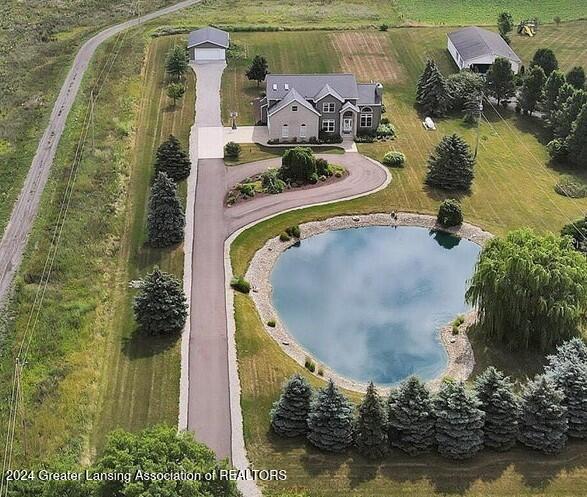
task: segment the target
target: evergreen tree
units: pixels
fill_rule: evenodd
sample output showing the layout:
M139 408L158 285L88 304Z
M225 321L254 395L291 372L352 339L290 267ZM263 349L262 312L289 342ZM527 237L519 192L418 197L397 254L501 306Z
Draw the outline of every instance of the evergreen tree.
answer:
M545 74L543 70L540 66L532 66L524 79L519 99L520 106L524 112L532 115L543 98L543 92L545 80Z
M558 135L559 129L564 127L566 120L566 116L562 113L565 106L571 97L575 94L576 90L569 84L565 82L562 86L556 99L553 111L551 112L550 121L550 126L556 138L561 138L563 137ZM568 136L568 131L564 137Z
M587 104L584 104L576 120L573 124L572 129L567 142L569 154L569 160L575 164L582 167L587 167Z
M525 445L548 454L554 454L560 452L566 444L568 424L566 408L562 404L564 395L555 385L544 376L539 376L533 381L528 383L524 390L522 398L522 409L520 421L520 433L519 440Z
M567 140L571 134L573 127L573 125L577 119L583 107L587 102L587 93L582 90L577 90L568 98L561 108L556 111L556 117L555 128L552 130L555 137L563 141Z
M142 331L152 335L158 335L176 332L182 329L187 317L187 305L181 282L172 275L161 271L158 266L140 282L140 292L135 296L133 307L136 320Z
M585 88L585 81L586 79L585 72L582 66L574 66L567 74L567 79L568 83L572 85L574 88L582 90Z
M264 80L266 76L269 72L268 67L268 63L265 57L259 55L255 55L249 68L246 72L246 75L249 80L253 80L257 82L257 86Z
M175 182L167 176L165 172L159 172L151 189L147 221L148 233L148 241L151 246L160 248L167 247L183 242L184 236L185 216L178 196Z
M397 391L392 392L388 400L388 434L391 445L399 448L410 455L415 455L427 452L435 445L435 420L433 404L428 391L425 386L418 378L413 376L405 380Z
M547 48L539 48L535 53L531 62L530 67L539 66L543 69L546 76L549 76L554 70L558 69L558 62L554 53L551 49Z
M333 452L341 452L347 449L353 442L353 407L349 400L339 391L331 379L327 387L319 391L311 406L308 418L308 440L315 446L323 450Z
M508 12L503 12L499 14L497 21L498 30L502 38L509 44L510 42L509 33L512 31L514 23L512 15Z
M510 61L507 58L497 57L489 69L486 75L487 92L496 99L499 104L515 95L514 74L512 70Z
M439 454L454 459L463 459L470 458L483 448L483 439L484 413L479 409L480 403L476 396L466 390L463 383L450 381L443 385L434 402L436 421L436 438Z
M190 175L191 163L187 152L183 150L179 141L175 136L170 135L167 140L160 144L156 153L155 166L156 173L163 172L165 173L176 182L185 179Z
M167 87L166 92L167 96L173 100L173 108L175 108L177 100L181 99L184 95L186 90L185 86L181 83L177 82L171 82Z
M383 404L373 384L374 383L370 383L365 396L359 408L355 426L355 442L359 453L368 458L373 459L381 459L387 453L388 447L387 433L386 429L387 417Z
M428 60L426 67L418 82L417 89L417 102L424 113L434 116L440 116L444 115L450 106L451 101L449 87L446 80L443 76L433 60Z
M519 402L513 391L513 386L509 378L504 376L493 367L489 367L476 379L476 391L481 404L480 408L485 413L484 438L485 446L501 451L509 450L516 443L518 432Z
M555 105L561 89L565 82L565 77L563 73L557 70L558 71L553 71L547 79L544 88L544 110L547 118L550 122L553 111L556 109Z
M475 162L473 158L468 144L457 133L449 136L445 136L436 147L435 151L430 157L428 161L428 170L426 179L426 183L433 187L448 190L469 190L474 177L473 167Z
M568 361L587 364L587 345L584 340L578 337L574 337L558 346L555 354L547 356L547 370L553 370Z
M188 68L188 58L187 53L185 47L175 45L168 53L166 59L165 65L166 71L173 79L178 80L184 75Z
M294 374L283 386L281 395L278 401L274 403L273 408L270 413L271 419L271 425L274 431L279 435L285 437L295 437L306 434L308 430L307 422L312 394L312 389L308 382L299 374Z
M465 123L472 124L476 124L481 114L481 109L482 97L481 93L470 93L465 99L463 106L463 119Z

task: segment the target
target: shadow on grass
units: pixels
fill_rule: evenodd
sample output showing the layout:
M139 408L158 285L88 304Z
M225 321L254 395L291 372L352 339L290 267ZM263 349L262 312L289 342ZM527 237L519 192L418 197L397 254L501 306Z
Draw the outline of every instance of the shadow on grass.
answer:
M180 332L174 332L164 336L154 336L143 332L138 327L130 336L123 339L122 344L122 351L130 360L153 357L158 355L174 347L181 335Z

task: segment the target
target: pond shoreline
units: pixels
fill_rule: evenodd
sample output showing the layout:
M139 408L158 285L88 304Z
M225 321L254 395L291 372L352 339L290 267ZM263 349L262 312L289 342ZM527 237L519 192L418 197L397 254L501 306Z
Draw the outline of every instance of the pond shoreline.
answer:
M250 295L256 306L266 332L278 343L282 350L303 367L306 358L310 358L317 364L316 371L321 367L324 372L323 379L331 378L342 388L365 393L367 384L344 377L316 359L291 336L280 319L272 303L272 290L270 275L277 260L282 253L297 242L297 239L283 242L277 236L266 242L264 246L255 253L245 276L252 288ZM443 228L437 225L435 216L401 212L392 217L389 213L335 217L324 220L305 223L300 226L302 240L327 231L370 226L414 226L440 230L481 245L494 236L480 228L467 223L451 228ZM472 349L465 330L475 319L476 314L473 310L465 315L465 321L459 328L459 333L453 336L451 324L442 327L439 333L439 339L448 355L447 365L441 374L426 383L433 390L437 390L443 377L449 376L457 380L466 380L472 372L475 362ZM269 320L275 320L275 328L267 325ZM390 386L380 386L382 391L388 391Z

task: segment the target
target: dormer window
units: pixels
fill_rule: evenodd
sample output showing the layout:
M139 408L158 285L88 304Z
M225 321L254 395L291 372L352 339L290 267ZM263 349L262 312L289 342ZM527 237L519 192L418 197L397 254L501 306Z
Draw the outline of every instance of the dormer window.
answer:
M298 106L296 105L292 105L292 109L291 107L292 112L297 112L298 110Z
M278 89L278 85L275 83L272 85L273 91L277 91Z
M286 83L284 85L285 90L289 90L289 85L290 84Z

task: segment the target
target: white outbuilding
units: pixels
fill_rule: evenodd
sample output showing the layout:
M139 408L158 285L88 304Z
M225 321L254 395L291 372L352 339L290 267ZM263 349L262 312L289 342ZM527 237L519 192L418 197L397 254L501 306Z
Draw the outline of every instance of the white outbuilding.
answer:
M448 49L452 57L459 69L463 69L468 68L481 73L485 73L493 63L497 57L507 58L510 61L513 72L517 74L520 70L522 63L521 59L517 55L499 34L476 26L471 26L448 33Z
M229 33L213 27L206 27L189 33L188 44L189 60L197 63L202 62L225 61L225 54L226 50L229 46Z

